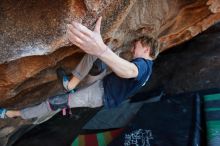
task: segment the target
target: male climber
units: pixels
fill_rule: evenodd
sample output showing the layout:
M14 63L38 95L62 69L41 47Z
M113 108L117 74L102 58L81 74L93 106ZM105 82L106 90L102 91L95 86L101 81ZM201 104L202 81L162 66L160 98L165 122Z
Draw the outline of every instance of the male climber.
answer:
M45 101L38 105L19 110L7 110L3 108L0 108L0 118L10 117L8 118L16 117L20 117L24 119L38 118L46 114L51 111L61 110L65 108L84 107L98 107L103 106L107 108L112 108L118 106L123 101L135 94L148 80L152 72L152 67L153 61L159 53L159 46L157 41L152 38L145 36L139 38L133 43L131 51L133 54L133 60L130 62L116 55L103 41L100 33L100 29L102 17L100 17L96 23L94 31L89 30L88 28L77 22L73 22L67 25L67 34L69 41L80 48L87 53L73 72L73 77L69 82L64 75L63 84L68 91L78 88L75 92L68 92L68 93L51 97ZM90 70L95 62L99 67L99 73L94 75ZM106 75L105 64L112 70L112 73ZM82 79L85 82L84 86L80 86Z

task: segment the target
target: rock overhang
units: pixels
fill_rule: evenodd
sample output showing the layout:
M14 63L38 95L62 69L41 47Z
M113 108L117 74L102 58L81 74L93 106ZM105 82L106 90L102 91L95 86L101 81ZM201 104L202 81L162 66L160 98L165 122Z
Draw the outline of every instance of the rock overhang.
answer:
M159 39L163 46L162 51L182 43L192 38L220 20L220 2L217 0L191 0L187 1L177 0L93 0L71 0L65 1L35 0L29 1L25 0L13 1L2 0L0 3L1 14L0 12L0 44L1 48L0 59L0 104L6 107L19 108L39 102L50 96L55 94L60 89L56 80L55 69L60 66L64 66L69 72L76 66L83 54L76 46L71 45L65 36L66 29L66 25L73 20L80 22L91 29L93 29L95 22L99 16L103 16L101 31L104 40L114 51L128 51L130 41L141 35L149 35Z

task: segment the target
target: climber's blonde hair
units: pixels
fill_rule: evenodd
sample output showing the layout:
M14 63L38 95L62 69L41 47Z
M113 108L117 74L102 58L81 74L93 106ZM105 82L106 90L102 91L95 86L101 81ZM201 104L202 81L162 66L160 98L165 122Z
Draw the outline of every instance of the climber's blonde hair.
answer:
M160 52L160 46L161 46L158 40L155 39L151 37L147 36L142 36L135 40L136 41L140 41L143 47L144 46L149 46L150 48L150 56L153 60L157 58L157 57Z

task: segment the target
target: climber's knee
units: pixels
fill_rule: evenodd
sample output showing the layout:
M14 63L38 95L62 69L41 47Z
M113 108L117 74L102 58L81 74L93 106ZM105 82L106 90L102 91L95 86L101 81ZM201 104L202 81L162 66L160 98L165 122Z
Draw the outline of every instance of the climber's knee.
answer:
M47 101L51 109L51 110L56 111L54 110L68 108L68 94L60 94L62 95L58 95L50 97Z

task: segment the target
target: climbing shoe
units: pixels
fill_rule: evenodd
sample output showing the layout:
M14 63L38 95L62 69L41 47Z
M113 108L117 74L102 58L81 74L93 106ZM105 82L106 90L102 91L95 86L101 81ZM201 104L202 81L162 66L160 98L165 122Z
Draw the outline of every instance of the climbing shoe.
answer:
M5 119L6 118L6 114L7 110L3 108L0 108L0 117L1 119Z
M58 79L61 83L66 91L69 91L67 85L68 87L69 80L67 75L66 74L66 73L63 68L61 68L61 67L56 70L56 71Z
M65 90L66 91L70 93L74 93L75 91L75 89L70 90L68 89L69 79L66 73L63 68L62 69L61 67L56 70L56 71L58 79L61 83L63 87Z

